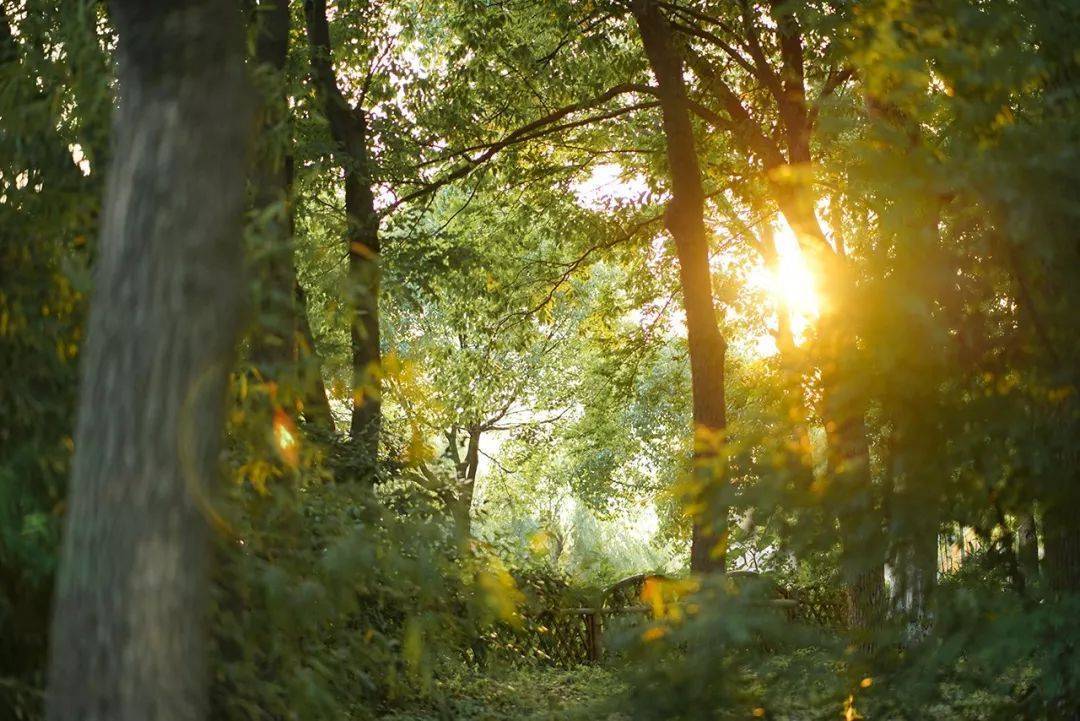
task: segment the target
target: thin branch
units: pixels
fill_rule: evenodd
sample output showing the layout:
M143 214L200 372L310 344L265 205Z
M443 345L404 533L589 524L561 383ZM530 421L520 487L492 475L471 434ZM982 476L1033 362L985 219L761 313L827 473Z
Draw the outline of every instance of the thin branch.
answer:
M431 165L443 163L479 151L485 151L497 146L501 148L556 122L571 114L601 105L622 94L641 93L655 95L656 89L646 85L626 83L618 85L591 99L562 107L538 119L521 126L499 140L477 144L457 149L437 157L420 162L415 167L419 169Z
M724 117L715 111L700 103L691 99L687 99L687 105L690 110L708 123L718 129L734 132L738 132L738 126L732 121Z
M764 83L768 82L765 75L758 70L754 63L749 60L723 39L709 31L668 20L671 27L684 33L706 41L718 47L741 67L749 73Z
M387 207L383 212L387 213L406 203L429 194L446 185L471 173L474 169L487 162L500 151L508 147L574 128L610 119L641 110L656 107L658 102L645 102L594 115L587 118L558 125L552 124L576 111L589 108L606 101L620 94L631 92L639 92L643 86L629 85L616 87L594 100L569 106L519 128L495 143L490 144L482 154L475 158L468 158L459 166L442 177L426 183L419 189L403 196Z
M513 404L517 399L517 395L515 392L507 401L494 415L483 422L480 426L481 432L486 432L493 429L497 423L505 417Z
M572 41L575 34L579 33L583 35L588 33L607 20L608 16L604 15L594 18L598 11L596 9L584 18L576 23L574 29L567 31L554 48L536 61L537 65L547 65L554 59L556 55Z
M495 332L499 333L512 319L531 316L542 309L554 300L555 295L558 291L569 279L577 269L583 265L593 253L599 250L605 250L632 239L638 232L652 224L663 221L663 213L649 218L634 225L630 231L621 236L589 247L581 254L572 260L566 263L565 269L560 275L542 299L532 307L522 310L507 314L495 327Z
M486 457L503 472L508 475L512 475L516 474L516 471L507 468L497 459L480 448L477 448L478 453Z
M738 35L731 26L721 19L690 7L677 5L673 3L660 0L656 0L656 5L675 13L679 13L693 19L717 26L721 28L733 36L738 37ZM740 45L744 44L740 40Z
M812 127L815 124L818 117L822 101L833 94L838 88L850 79L856 77L856 71L852 68L844 68L838 71L832 66L828 72L826 79L813 104L810 110L808 120Z
M340 88L333 64L325 0L306 0L304 7L310 51L311 76L314 81L318 94L322 97L325 114L335 141L342 149L351 154L354 149L349 147L354 138L363 138L364 134L355 109L346 99Z
M489 426L484 430L509 431L525 427L529 427L539 425L555 423L563 417L569 412L570 408L568 407L551 417L542 419L534 419L518 423L503 425L493 425Z
M358 105L361 108L366 106L366 99L377 70L381 67L382 63L394 45L397 36L391 36L387 41L386 45L372 62L369 66L363 82L361 88Z
M773 95L775 99L780 100L782 94L779 80L767 59L760 41L760 35L753 14L752 8L748 0L739 0L744 27L747 37L747 48L758 67L760 67L767 78L766 86Z

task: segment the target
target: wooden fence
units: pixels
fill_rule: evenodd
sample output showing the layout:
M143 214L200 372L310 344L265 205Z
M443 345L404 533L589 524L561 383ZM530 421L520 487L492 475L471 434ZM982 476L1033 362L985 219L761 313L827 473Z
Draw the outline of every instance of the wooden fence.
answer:
M640 574L622 580L606 589L598 606L557 608L524 614L522 625L509 631L513 637L507 647L516 655L531 657L544 663L565 667L600 661L605 653L604 633L610 622L619 619L647 618L654 610L654 605L643 602L643 592L649 582L669 583L673 580L653 574ZM775 587L772 597L754 601L754 605L772 607L782 611L789 619L829 628L840 628L844 622L846 606L842 593L826 588L787 589ZM748 577L757 574L742 574Z

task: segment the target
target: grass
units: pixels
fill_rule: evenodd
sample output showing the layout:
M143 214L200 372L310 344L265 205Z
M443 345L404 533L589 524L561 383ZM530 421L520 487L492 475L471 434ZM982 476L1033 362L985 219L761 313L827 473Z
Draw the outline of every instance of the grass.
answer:
M589 719L605 721L622 721L625 717L607 710L608 702L623 691L622 683L611 670L590 666L581 666L571 669L533 668L507 669L484 672L470 672L441 682L444 700L436 707L417 708L401 711L382 717L384 721L508 721L570 721L574 719Z

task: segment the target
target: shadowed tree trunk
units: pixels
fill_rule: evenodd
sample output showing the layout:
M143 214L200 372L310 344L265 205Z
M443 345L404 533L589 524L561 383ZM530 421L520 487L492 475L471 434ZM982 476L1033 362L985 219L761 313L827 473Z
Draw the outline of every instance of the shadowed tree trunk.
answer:
M445 433L447 444L443 457L453 463L455 484L450 487L424 463L417 464L418 469L433 490L437 491L453 524L453 528L459 544L466 546L471 537L471 514L479 463L480 447L480 440L484 432L491 429L489 423L472 423L466 426L453 425ZM467 433L464 459L458 442L459 432L463 428Z
M350 297L353 320L351 324L351 348L353 376L353 406L350 436L355 447L373 464L377 457L381 427L381 406L378 367L381 361L378 305L380 282L379 258L380 248L378 215L375 210L372 183L372 161L369 154L367 112L361 107L353 107L343 94L333 66L325 0L306 0L305 8L313 78L337 149L338 161L344 173L345 209L348 227L346 241L349 263Z
M904 405L927 409L927 413L911 416L901 411L892 422L903 453L908 459L903 465L907 470L896 475L891 489L893 513L890 525L889 541L892 546L890 561L893 577L891 593L891 611L904 625L907 643L924 638L933 623L938 564L938 534L941 521L942 502L939 477L948 475L949 470L942 460L949 456L945 441L949 431L933 419L941 417L944 411L939 402L936 384L927 369L923 377L905 384ZM909 214L910 224L900 232L903 242L920 247L925 257L932 257L942 246L940 234L941 203L931 197L920 210ZM935 358L934 341L924 333L921 323L904 312L893 322L895 331L912 343L924 346L926 359ZM932 299L936 289L918 277L912 277L909 270L897 269L897 273L907 273L906 286ZM918 129L905 122L912 150L923 144ZM917 468L923 469L921 477L912 476Z
M240 18L235 5L217 0L155 4L117 0L109 8L117 32L118 96L95 288L88 325L69 502L52 631L46 717L55 721L194 721L206 715L204 612L208 597L208 528L205 503L218 460L225 384L237 338L241 288L242 219L250 98L245 79Z
M848 261L829 242L815 210L817 199L810 177L813 160L810 147L813 125L806 101L801 30L791 10L776 3L771 11L776 19L782 59L777 106L787 141L788 160L776 166L779 152L763 156L771 195L795 234L808 263L825 283L823 310L817 324L822 360L819 367L822 391L819 411L826 430L828 470L844 502L839 509L842 567L847 585L850 627L861 632L878 628L884 618L886 597L884 583L885 536L877 509L878 493L873 484L865 419L867 400L857 385L855 328L846 320L855 300L852 295L855 286Z
M1039 567L1038 531L1034 512L1029 510L1020 514L1018 521L1016 534L1017 538L1017 564L1023 574L1027 586L1032 584L1038 579Z
M938 528L940 520L939 504L934 492L936 484L926 477L914 480L906 475L896 480L892 495L894 511L891 518L889 561L892 574L892 585L890 589L890 610L896 620L902 624L905 643L915 643L925 638L933 621L933 602L935 594L938 565ZM932 460L923 468L934 468Z
M315 341L308 317L306 295L298 280L294 285L294 291L297 314L298 335L296 344L297 358L301 366L302 377L301 382L304 392L304 414L306 419L327 430L335 431L335 424L329 403L329 398L322 374L322 363L315 346Z
M255 34L255 76L259 93L258 120L259 141L253 158L250 184L251 188L254 232L257 242L254 254L258 260L260 290L257 309L257 329L252 344L252 361L267 380L276 380L289 366L293 357L292 346L296 323L293 290L295 275L289 231L287 145L280 136L287 119L284 70L288 47L289 17L287 0L259 0L254 12Z
M260 0L255 10L256 37L255 52L255 74L260 86L259 129L261 141L252 166L251 186L260 276L262 281L255 334L252 344L252 360L264 380L287 386L287 395L297 394L307 421L333 431L333 421L308 321L304 294L297 282L293 244L294 228L292 206L293 162L288 150L290 140L285 69L290 26L289 4L287 0Z
M1080 594L1080 513L1075 512L1080 505L1080 452L1074 442L1061 449L1058 463L1063 472L1055 479L1054 490L1039 498L1044 553L1042 570L1052 593ZM1041 337L1042 350L1061 379L1068 379L1074 389L1077 383L1078 358L1067 350L1076 348L1072 342L1054 342L1046 329L1038 306L1053 306L1046 299L1065 290L1060 284L1072 282L1072 276L1055 279L1044 274L1042 288L1032 288L1018 259L1010 259L1018 290L1018 295L1028 321L1037 335ZM1075 32L1062 33L1056 25L1062 16L1052 12L1035 13L1040 56L1046 67L1047 77L1044 91L1048 97L1056 97L1057 112L1068 112L1065 99L1070 97L1076 85L1077 70ZM1074 392L1060 410L1060 423L1072 428L1075 438L1076 396ZM1066 269L1070 264L1066 261L1059 264ZM1056 4L1047 2L1044 7L1051 8ZM1043 300L1036 300L1035 292L1042 296Z
M1043 534L1045 550L1045 574L1051 591L1057 593L1075 593L1080 590L1080 533L1076 519L1076 499L1055 498L1053 502L1047 502L1043 514Z
M938 532L941 521L940 478L950 472L946 464L945 432L935 420L940 417L935 394L914 386L907 386L912 396L905 396L911 405L938 411L913 418L901 413L892 419L877 453L884 467L882 483L883 491L882 511L887 525L887 555L892 582L889 588L889 612L902 630L902 644L912 645L926 638L933 622L933 609L938 567ZM896 321L896 332L918 339L918 328L902 326L902 322Z
M665 225L675 241L685 310L692 383L693 418L695 434L694 473L707 507L704 517L695 516L691 549L691 569L700 572L724 570L727 537L727 511L716 503L723 474L717 452L725 425L724 369L726 343L719 329L713 302L708 237L704 221L705 198L684 82L682 61L673 45L671 28L652 0L635 0L631 6L651 68L656 79L665 135L672 197L665 213Z
M842 381L849 376L844 361L844 348L836 346L843 341L835 339L840 332L826 328L820 331L834 346L826 350L827 365L822 369L822 417L825 424L828 468L831 481L835 486L832 496L842 500L836 511L839 524L841 548L841 568L847 587L849 627L858 633L865 634L878 628L885 616L886 600L884 580L885 537L876 503L878 495L873 485L869 464L869 451L861 397ZM829 322L823 317L822 324Z

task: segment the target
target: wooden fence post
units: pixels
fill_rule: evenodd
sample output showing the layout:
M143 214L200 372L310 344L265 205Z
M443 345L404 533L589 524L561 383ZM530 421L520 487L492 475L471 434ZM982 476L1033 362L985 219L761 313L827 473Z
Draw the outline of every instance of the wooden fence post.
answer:
M602 654L602 609L595 609L585 615L588 645L588 651L587 655L590 662L598 662Z

